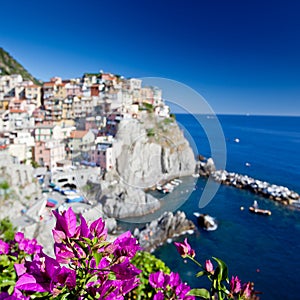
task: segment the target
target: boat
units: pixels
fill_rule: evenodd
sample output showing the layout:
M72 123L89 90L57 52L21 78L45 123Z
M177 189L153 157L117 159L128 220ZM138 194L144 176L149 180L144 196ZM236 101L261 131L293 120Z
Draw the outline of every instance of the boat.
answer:
M82 196L78 196L78 195L76 196L68 196L66 199L66 203L79 203L77 202L81 203L84 202L84 198Z
M157 186L156 189L160 192L164 194L170 193L173 192L175 186L169 182L167 183L162 186Z
M218 226L217 222L215 218L207 214L201 214L197 212L194 213L194 214L197 218L198 224L205 230L209 231L213 231L217 229L218 227Z
M52 198L48 198L46 203L46 207L51 207L51 208L55 207L58 203L58 201Z
M271 211L262 209L256 208L252 206L250 206L249 209L249 211L256 214L267 215L268 217L268 215L270 216L271 215Z
M173 180L169 182L174 186L179 186L180 183L177 181Z
M182 180L178 179L180 178L176 178L172 180L179 183L179 184L182 183Z

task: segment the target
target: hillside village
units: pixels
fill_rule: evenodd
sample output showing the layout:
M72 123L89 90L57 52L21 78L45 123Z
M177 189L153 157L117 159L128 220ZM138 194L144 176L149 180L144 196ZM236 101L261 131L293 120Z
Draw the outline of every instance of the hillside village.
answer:
M152 87L142 87L142 80L133 78L127 79L120 76L101 72L97 74L85 74L80 78L64 80L58 77L51 78L49 82L45 82L40 86L24 80L20 74L0 76L0 149L10 154L18 163L46 167L51 169L76 162L100 167L102 172L112 168L112 150L113 140L118 128L118 123L123 119L139 118L145 110L152 110L158 116L164 118L169 117L169 109L162 100L162 90Z
M78 214L83 214L87 220L94 220L100 217L104 219L109 232L116 232L118 219L144 216L160 210L161 204L158 196L146 192L150 188L167 184L169 190L179 184L168 184L172 179L193 174L195 170L195 158L192 150L162 97L162 90L156 87L144 86L142 80L103 72L95 73L85 73L81 78L65 79L54 77L47 82L40 82L33 77L7 53L2 51L5 58L0 66L0 208L0 219L8 217L17 229L22 231L29 237L35 237L45 246L49 245L54 220L52 210L62 211L70 207ZM160 188L159 192L165 192L166 188ZM22 71L12 74L12 70ZM4 68L9 63L10 67Z

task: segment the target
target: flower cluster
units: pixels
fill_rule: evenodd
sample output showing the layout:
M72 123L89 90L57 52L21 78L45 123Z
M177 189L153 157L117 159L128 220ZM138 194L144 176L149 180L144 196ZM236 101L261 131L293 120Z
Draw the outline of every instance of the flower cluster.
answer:
M154 296L153 300L174 299L178 299L191 300L196 298L193 296L189 296L188 293L190 291L190 287L186 284L182 282L180 278L178 273L171 272L170 274L165 274L160 271L155 273L150 274L149 279L150 285L158 292Z
M50 257L44 253L42 248L35 239L26 239L23 233L16 233L13 240L9 242L0 241L0 300L26 300L38 298L47 299L69 299L73 300L94 299L131 299L132 294L137 299L152 299L156 300L169 299L180 299L191 300L198 296L202 299L219 300L225 299L232 300L252 300L257 299L252 286L249 282L243 285L237 276L233 276L229 282L227 265L218 258L213 258L217 264L214 268L212 260L206 260L203 267L195 258L195 252L186 239L181 243L175 243L176 248L182 257L191 259L200 269L196 276L205 276L212 282L210 290L202 289L192 289L180 279L179 274L171 272L168 268L164 267L155 260L144 259L145 255L136 255L137 251L141 250L135 238L128 232L123 233L112 242L107 242L107 233L104 222L101 218L88 225L85 219L81 215L79 225L74 211L70 208L61 214L53 212L56 218L56 224L53 230L55 259ZM138 257L142 257L143 261L138 264L143 273L133 264L134 258L138 261ZM139 289L140 295L131 293L141 282Z
M42 252L42 248L35 239L29 239L25 238L23 233L19 232L15 234L14 239L8 243L0 240L0 258L1 264L0 268L2 284L2 288L5 292L0 293L0 300L5 299L10 299L12 300L17 299L26 300L30 298L24 295L17 287L14 288L12 284L17 280L17 275L21 270L23 266L23 262L28 261L32 261L38 257Z
M131 259L140 248L136 240L131 236L130 232L126 232L118 237L113 243L106 241L107 235L104 222L100 219L96 220L89 226L84 218L80 216L80 222L78 226L75 213L70 208L61 215L55 212L56 225L53 230L55 259L48 256L42 251L42 247L38 245L35 240L26 240L20 232L16 234L15 240L18 244L18 250L32 255L30 257L24 256L14 266L18 278L15 285L14 291L7 291L0 294L0 299L29 299L27 296L33 293L44 293L44 299L51 299L55 297L59 299L123 299L125 295L137 286L139 282L137 275L141 272L131 263ZM9 255L9 245L0 241L0 254Z
M249 282L242 285L241 280L237 277L239 276L232 276L231 280L230 281L230 297L233 299L251 299L251 298L253 294L253 287L251 283Z
M195 258L195 252L189 244L186 238L183 243L174 243L180 255L184 258L188 258L196 264L201 270L196 274L197 277L206 276L211 282L211 287L209 291L203 288L197 289L193 289L188 292L188 295L192 295L200 297L203 299L216 299L221 300L225 299L232 300L254 300L259 299L256 295L256 293L253 288L253 284L249 282L244 284L241 283L240 279L236 276L232 276L228 289L227 285L229 283L228 274L228 269L225 263L221 260L217 258L213 257L213 259L217 262L217 266L215 269L211 260L206 260L204 267ZM159 299L164 299L162 298L156 298Z

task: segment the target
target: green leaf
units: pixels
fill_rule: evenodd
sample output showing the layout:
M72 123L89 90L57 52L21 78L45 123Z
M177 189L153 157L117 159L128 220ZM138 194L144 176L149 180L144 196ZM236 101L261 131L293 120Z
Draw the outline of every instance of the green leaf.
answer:
M13 293L14 289L14 285L11 285L8 290L8 294L11 295Z
M116 275L113 273L109 273L108 275L108 279L111 280L116 280Z
M96 266L98 266L102 257L102 254L97 252L98 251L94 251L93 253L93 257L94 257L96 262Z
M206 272L205 271L201 271L197 273L196 276L196 277L200 277L204 275Z
M92 241L88 238L84 237L81 237L87 244L91 246L92 245Z
M71 294L69 293L64 294L61 298L61 300L69 299L67 297Z
M199 289L193 289L189 291L188 295L199 297L206 299L210 299L210 295L209 291L203 288Z
M2 288L3 287L10 286L15 284L15 281L11 280L4 279L2 283L0 283L0 287Z
M228 268L226 264L221 260L217 258L213 257L213 258L218 264L218 268L216 270L218 274L218 281L220 282L224 280L226 280L227 282L228 276ZM218 269L220 270L217 270Z
M96 276L98 275L95 275L91 277L87 282L87 283L96 281L98 277Z

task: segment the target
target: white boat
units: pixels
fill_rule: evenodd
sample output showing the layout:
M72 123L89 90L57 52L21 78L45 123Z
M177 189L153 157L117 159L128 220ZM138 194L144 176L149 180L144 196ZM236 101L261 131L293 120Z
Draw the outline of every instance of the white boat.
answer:
M169 182L171 183L171 184L175 186L178 186L180 183L174 180L173 180Z
M180 183L182 183L182 180L181 180L177 178L176 177L173 181Z

